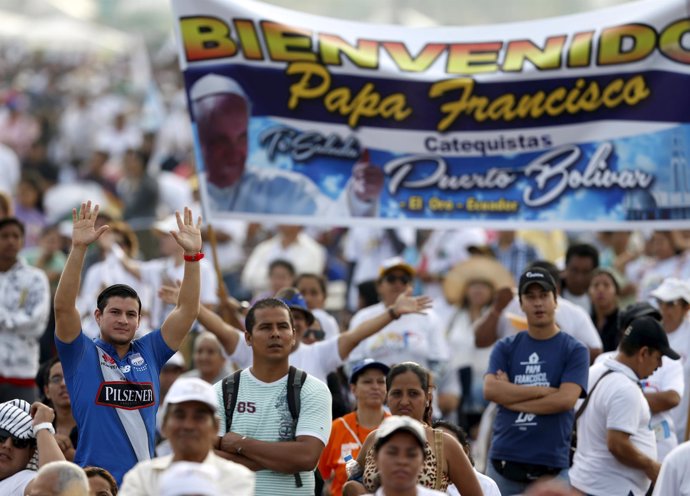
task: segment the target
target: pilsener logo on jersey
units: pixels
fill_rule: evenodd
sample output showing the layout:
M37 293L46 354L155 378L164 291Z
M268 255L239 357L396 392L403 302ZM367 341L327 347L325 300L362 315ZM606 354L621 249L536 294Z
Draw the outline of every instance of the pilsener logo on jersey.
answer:
M155 400L153 384L149 382L136 383L130 382L103 382L99 389L96 400L96 404L129 410L140 409L154 405Z

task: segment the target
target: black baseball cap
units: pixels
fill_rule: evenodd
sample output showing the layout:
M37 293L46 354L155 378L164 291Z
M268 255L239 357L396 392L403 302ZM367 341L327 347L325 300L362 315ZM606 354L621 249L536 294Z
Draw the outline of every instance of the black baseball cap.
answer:
M658 350L664 355L674 360L678 360L681 356L670 347L667 335L659 321L649 316L635 318L624 331L621 341L628 343L639 349L644 346Z
M648 316L660 321L661 319L661 315L659 311L647 302L637 302L629 305L620 311L618 319L619 323L619 329L626 329L633 320L641 317Z
M533 284L537 284L545 290L556 293L556 284L550 273L545 269L538 267L533 267L528 269L521 275L518 286L519 290L519 294L523 294L529 285Z

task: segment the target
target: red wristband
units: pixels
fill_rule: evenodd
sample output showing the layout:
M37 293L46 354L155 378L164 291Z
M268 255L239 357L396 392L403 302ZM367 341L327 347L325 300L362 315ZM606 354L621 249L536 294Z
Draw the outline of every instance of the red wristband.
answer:
M204 258L204 253L200 252L193 255L184 255L184 260L190 262L197 262Z

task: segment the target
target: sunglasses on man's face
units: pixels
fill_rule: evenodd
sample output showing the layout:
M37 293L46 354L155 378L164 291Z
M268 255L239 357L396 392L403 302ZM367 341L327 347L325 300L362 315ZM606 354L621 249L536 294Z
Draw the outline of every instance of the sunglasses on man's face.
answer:
M411 278L409 276L405 275L385 274L384 279L387 283L392 284L393 284L398 281L405 285L409 284L411 282Z
M24 449L30 447L34 445L34 439L20 439L14 436L8 431L4 429L0 429L0 444L4 444L9 437L12 441L13 446L17 449Z
M307 329L304 334L304 338L308 338L313 337L315 340L320 341L324 339L325 337L325 331L318 329Z
M658 299L657 298L657 303L659 307L673 307L681 305L681 300L665 301Z

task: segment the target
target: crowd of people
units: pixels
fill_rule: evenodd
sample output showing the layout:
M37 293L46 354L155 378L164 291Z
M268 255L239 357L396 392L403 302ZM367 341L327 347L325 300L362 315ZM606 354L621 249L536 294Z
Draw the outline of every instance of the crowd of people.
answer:
M432 230L257 225L237 220L201 222L189 124L182 92L170 70L158 74L167 108L155 125L145 118L142 96L114 90L120 81L102 76L122 66L92 67L56 62L42 65L17 63L15 79L3 89L0 125L0 494L188 495L193 494L321 495L504 494L675 495L687 490L690 354L690 234L683 231L572 233L497 232L479 228ZM90 192L102 208L88 201L71 204L75 191Z

